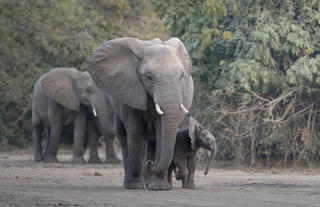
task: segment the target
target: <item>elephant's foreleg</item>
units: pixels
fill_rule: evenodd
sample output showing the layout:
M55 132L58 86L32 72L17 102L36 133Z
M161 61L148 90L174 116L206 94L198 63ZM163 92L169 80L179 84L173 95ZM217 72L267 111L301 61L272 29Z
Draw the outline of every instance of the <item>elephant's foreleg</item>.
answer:
M34 142L35 150L34 155L34 159L35 161L39 161L43 160L42 144L42 140L43 126L41 123L36 123L38 124L33 124L34 133L35 137Z
M127 182L125 183L125 187L129 189L143 189L144 187L144 182L142 177L143 159L143 140L135 133L130 133L127 138L128 144L127 142L128 150L128 161L127 178Z
M156 144L150 141L145 141L145 146L144 153L145 151L144 160L144 164L147 160L151 160L154 161L155 159ZM148 187L148 186L151 181L151 176L152 176L151 172L147 169L146 165L143 169L143 175L146 186Z
M106 145L106 163L114 164L122 162L121 161L116 155L114 148L114 135L112 134L106 134L105 136L104 134L104 138Z
M127 133L127 143L128 155L127 178L125 184L125 188L130 189L143 189L144 187L144 182L142 177L143 161L143 153L144 145L143 147L144 142L142 141L144 141L141 136L142 134L142 121L139 117L135 112L130 112L132 113L128 114L128 119L125 126Z
M80 109L80 110L78 113L74 123L74 141L73 158L73 162L78 163L85 163L85 161L83 158L84 150L84 146L85 130L87 127L87 118L86 113L84 110Z

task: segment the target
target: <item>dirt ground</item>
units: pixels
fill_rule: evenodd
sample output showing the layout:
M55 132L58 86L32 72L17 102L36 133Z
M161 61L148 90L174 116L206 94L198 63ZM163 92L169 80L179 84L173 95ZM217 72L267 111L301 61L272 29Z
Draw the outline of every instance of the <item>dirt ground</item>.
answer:
M293 172L289 170L229 170L212 168L208 175L203 175L203 170L197 170L195 179L196 185L196 190L181 189L181 183L175 181L173 190L164 192L156 192L145 190L127 190L123 188L123 170L121 164L114 165L106 164L70 164L71 156L70 152L63 152L58 158L63 162L55 164L36 163L32 161L32 153L27 151L16 151L12 152L0 152L0 206L19 206L23 207L36 206L84 206L95 207L128 206L132 207L155 206L208 206L231 207L271 207L275 206L288 207L299 207L320 206L320 169L305 171L301 170Z

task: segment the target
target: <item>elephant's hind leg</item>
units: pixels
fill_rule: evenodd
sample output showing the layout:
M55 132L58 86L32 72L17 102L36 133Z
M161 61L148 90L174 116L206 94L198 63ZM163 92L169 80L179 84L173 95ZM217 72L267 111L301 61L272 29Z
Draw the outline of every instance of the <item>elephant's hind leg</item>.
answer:
M168 169L168 182L172 189L173 186L172 175L173 170L175 166L174 166L172 163Z
M51 129L50 130L50 140L49 145L46 156L44 160L46 162L52 163L59 162L56 156L57 154L58 149L60 142L60 140L62 132L62 124L58 124L56 125L52 125Z
M35 152L34 153L34 161L41 161L43 160L42 143L43 125L42 123L34 123L33 125L35 138L34 141Z
M127 138L127 134L124 125L120 119L116 114L114 117L114 124L116 135L119 139L121 147L122 153L122 157L124 169L124 186L126 185L127 181L128 162L128 155Z
M196 154L193 155L195 156L189 156L187 159L187 164L188 172L190 173L188 173L186 185L183 187L191 189L195 189L194 179L196 166Z

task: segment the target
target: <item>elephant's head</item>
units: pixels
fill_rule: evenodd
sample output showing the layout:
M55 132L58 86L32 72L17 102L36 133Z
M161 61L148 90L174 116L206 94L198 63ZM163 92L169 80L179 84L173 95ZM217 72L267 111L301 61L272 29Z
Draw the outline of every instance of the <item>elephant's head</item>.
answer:
M191 116L189 119L189 136L191 139L191 146L192 150L197 150L201 147L207 149L211 151L211 153L205 172L205 174L207 174L209 170L211 162L212 162L215 157L217 149L216 142L215 138L210 131L206 129L193 118Z
M55 68L50 71L44 75L41 79L41 88L45 96L54 101L58 103L67 109L75 111L79 111L80 104L86 105L95 117L97 117L100 123L104 126L108 127L107 123L106 114L106 103L102 91L96 86L88 72L82 72L74 68Z
M158 39L154 39L149 41L143 41L133 38L120 38L105 42L98 48L90 60L88 72L90 73L97 86L123 103L133 108L141 110L156 110L161 122L161 136L157 136L157 142L160 146L157 150L161 151L159 162L150 168L150 172L157 173L166 171L172 159L178 124L181 122L191 106L193 95L193 81L191 75L191 60L182 42L177 38L172 38L165 42ZM153 102L152 109L147 103Z

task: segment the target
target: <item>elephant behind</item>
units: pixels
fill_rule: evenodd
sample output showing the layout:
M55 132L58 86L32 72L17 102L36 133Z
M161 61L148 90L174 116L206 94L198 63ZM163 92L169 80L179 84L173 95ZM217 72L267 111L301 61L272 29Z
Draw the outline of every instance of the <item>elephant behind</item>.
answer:
M56 162L58 161L56 156L63 127L67 125L74 124L74 141L73 160L76 162L82 162L84 161L82 156L85 131L87 127L87 112L98 118L97 119L104 131L109 131L113 130L112 123L108 123L107 114L107 106L102 91L97 88L88 72L82 72L74 68L55 68L44 74L36 81L33 94L32 119L35 137L35 149L34 160L37 161L45 160L47 162ZM43 157L42 146L42 136L44 129L48 129L50 140L45 158Z

